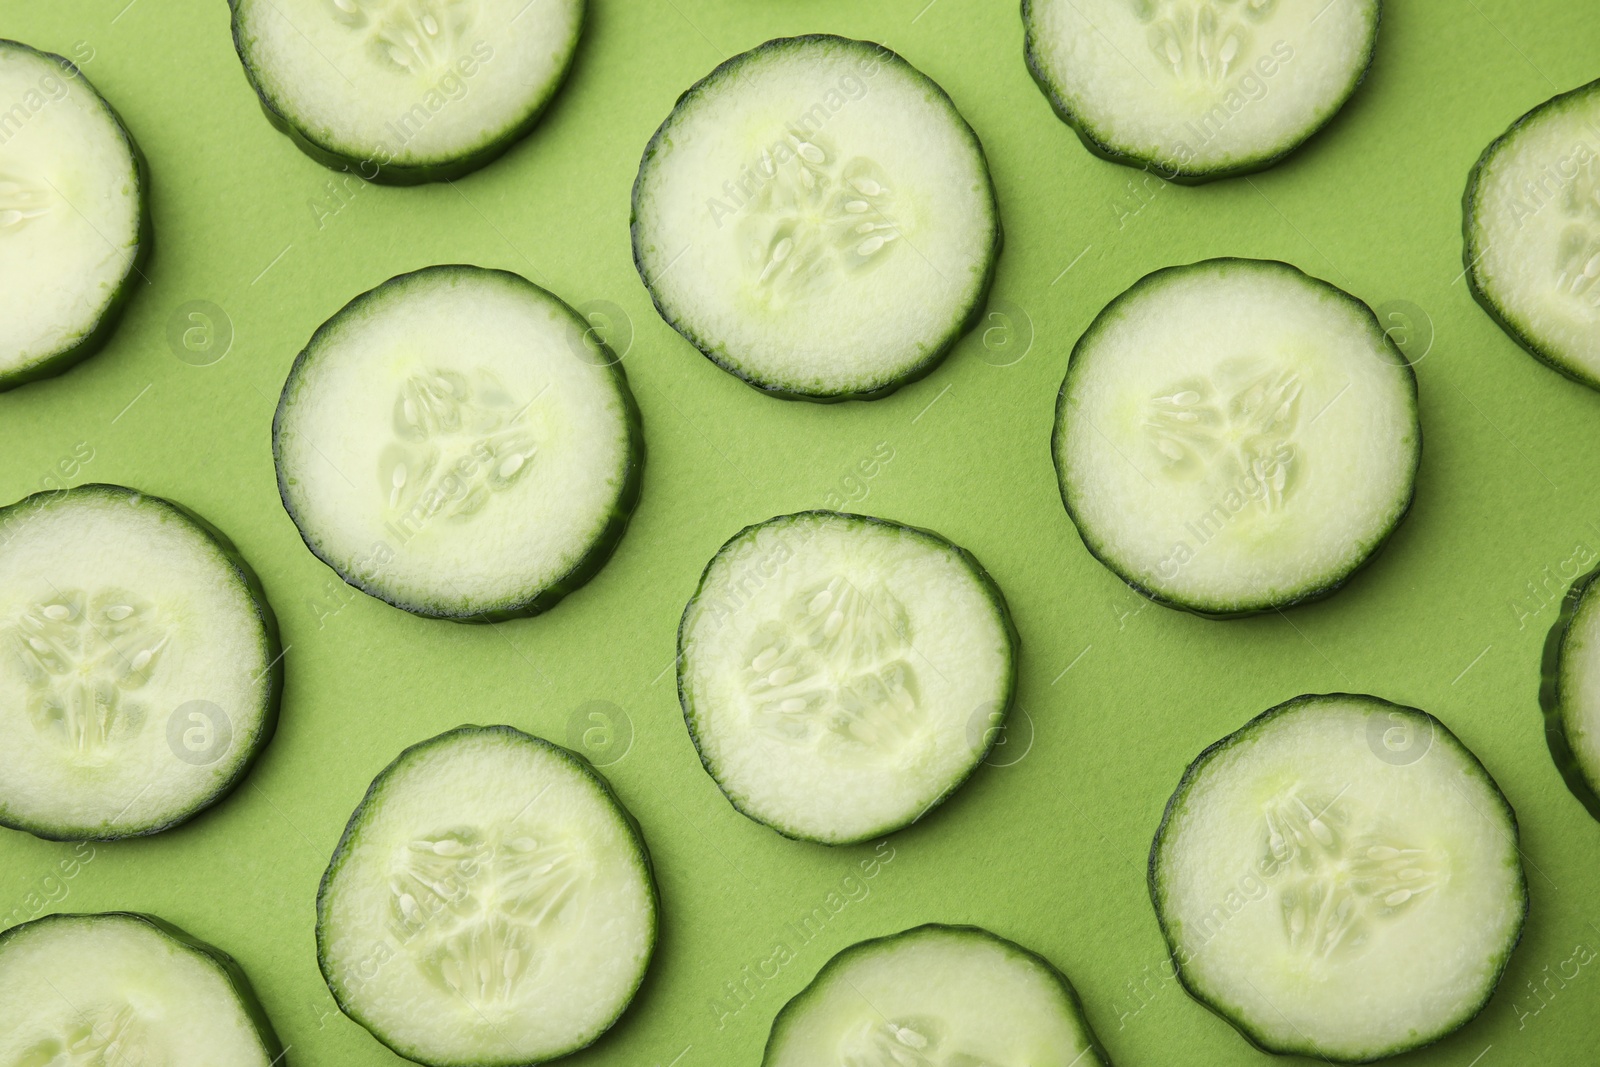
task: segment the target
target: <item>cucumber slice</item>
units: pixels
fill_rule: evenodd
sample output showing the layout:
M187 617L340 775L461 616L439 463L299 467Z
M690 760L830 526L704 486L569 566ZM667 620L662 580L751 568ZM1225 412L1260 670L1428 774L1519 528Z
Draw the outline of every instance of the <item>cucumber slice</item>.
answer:
M1063 502L1088 550L1132 587L1159 603L1217 617L1251 614L1314 599L1334 591L1375 553L1410 509L1421 446L1416 377L1365 303L1285 263L1220 258L1153 272L1110 303L1076 343L1058 401L1053 448Z
M574 57L584 18L585 0L270 0L230 0L234 43L248 79L269 121L311 158L333 169L353 171L367 181L403 185L457 178L496 159L532 129L562 84Z
M1523 116L1484 151L1473 170L1464 200L1465 260L1473 296L1498 324L1529 353L1574 380L1600 389L1600 177L1600 80L1547 101Z
M683 615L678 638L678 691L688 727L705 768L738 811L788 837L838 845L872 839L917 821L965 781L987 754L1013 701L1018 640L1001 592L973 555L931 532L859 515L814 511L773 518L736 533L709 563Z
M325 979L343 1011L400 1056L438 1067L520 1065L552 1059L591 1044L618 1019L643 979L655 942L658 904L649 861L636 825L598 771L572 752L507 726L463 726L406 749L377 776L346 828L321 884L317 906L318 959Z
M1207 749L1190 765L1168 804L1151 851L1150 892L1179 977L1188 991L1265 1051L1313 1056L1336 1062L1367 1062L1427 1045L1468 1023L1488 1001L1520 936L1529 903L1514 812L1484 766L1441 722L1424 712L1360 694L1304 695L1273 708Z
M1074 128L1089 151L1118 163L1147 168L1170 181L1191 184L1264 169L1291 153L1331 120L1361 83L1372 61L1380 19L1380 0L1023 0L1026 57L1030 72L1060 118Z
M148 181L142 156L116 112L68 59L0 38L0 278L7 280L0 288L0 391L59 373L98 350L112 332L151 244L146 195Z
M1042 956L979 927L930 924L851 946L833 957L806 988L789 1001L775 1019L762 1067L980 1067L991 1064L1025 1064L1031 1067L1104 1067L1108 1062L1085 1018L1079 1000L1067 979Z
M112 839L154 833L183 822L222 799L241 779L274 732L283 679L277 626L257 579L226 537L178 505L119 486L93 484L35 495L0 510L0 752L0 824L55 840Z
M117 912L96 914L53 914L0 932L0 1062L26 1067L65 1065L161 1064L182 1067L222 1064L263 1067L279 1064L284 1051L242 970L230 956L151 915Z
M274 421L273 440L281 499L309 548L352 586L416 615L465 621L490 621L542 612L594 575L617 546L638 498L643 442L638 411L616 356L594 340L589 322L556 297L516 274L468 266L435 266L394 278L351 301L317 331L289 373Z
M1559 770L1571 791L1594 817L1600 820L1600 594L1594 594L1596 578L1600 578L1600 568L1578 577L1564 599L1562 610L1546 641L1541 700L1546 719L1547 741Z
M727 60L685 93L647 146L633 192L632 234L635 263L662 317L712 361L756 388L784 398L823 401L877 398L931 371L982 312L1000 245L998 210L982 146L944 91L900 56L880 45L825 34L774 40Z

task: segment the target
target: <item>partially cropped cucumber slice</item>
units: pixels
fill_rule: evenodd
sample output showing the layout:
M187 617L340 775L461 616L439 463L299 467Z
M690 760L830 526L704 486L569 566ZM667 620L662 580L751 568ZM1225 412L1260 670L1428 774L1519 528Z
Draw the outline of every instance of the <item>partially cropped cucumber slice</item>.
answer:
M973 555L930 532L858 515L816 511L775 518L740 531L710 561L679 627L678 690L689 730L706 768L737 810L787 836L837 845L869 839L914 822L959 786L985 757L1012 703L1017 639L1001 592Z
M1170 181L1197 182L1263 169L1290 153L1326 124L1355 92L1371 63L1380 19L1380 0L1023 0L1027 65L1059 116L1073 127L1090 151L1120 163L1147 168Z
M0 38L0 280L0 391L60 372L99 349L112 330L150 246L144 164L130 134L109 104L69 60Z
M172 1067L276 1067L284 1051L242 970L229 955L152 916L130 913L53 914L0 932L0 1062L26 1067L163 1064Z
M310 549L351 585L414 614L467 621L488 621L541 612L596 573L618 543L637 500L643 445L638 412L615 354L594 340L589 322L555 296L512 273L467 266L437 266L397 277L353 300L318 330L289 373L274 422L273 441L281 499Z
M1265 1050L1347 1062L1368 1062L1426 1045L1465 1025L1488 1001L1520 936L1528 901L1514 812L1484 766L1440 721L1423 712L1365 695L1300 696L1263 714L1207 749L1190 765L1171 799L1153 844L1149 877L1153 902L1180 977L1188 991Z
M1067 979L1043 957L979 927L928 925L856 944L839 953L776 1016L762 1067L980 1067L991 1064L1025 1064L1031 1067L1103 1067L1108 1063L1089 1026L1076 995Z
M1212 616L1248 615L1331 593L1376 552L1409 510L1421 448L1415 376L1367 306L1338 288L1279 262L1221 259L1159 270L1141 280L1106 307L1078 340L1058 400L1053 448L1063 501L1089 551L1139 592L1159 602Z
M1600 389L1600 80L1551 99L1520 118L1485 151L1473 170L1465 198L1465 253L1468 278L1475 298L1511 337L1537 358L1579 382Z
M230 0L235 47L268 120L308 155L327 166L350 171L369 181L407 184L456 178L495 159L530 131L557 92L573 59L584 19L584 0Z
M407 749L377 776L346 828L323 879L317 902L317 944L322 973L342 1009L400 1056L437 1067L486 1067L543 1062L587 1046L611 1026L635 995L654 949L658 906L649 861L637 828L606 782L586 761L559 747L506 726L463 726Z
M220 800L239 782L274 731L283 674L276 625L259 583L227 538L176 504L115 485L88 485L31 496L0 511L0 753L0 823L52 839L108 839L153 833L182 822Z
M770 41L725 62L684 94L645 150L633 195L633 240L635 263L663 318L711 359L755 388L789 398L827 401L876 398L930 371L980 314L1001 242L997 208L982 145L942 89L901 57L880 45L825 34Z
M1546 717L1547 737L1555 761L1570 789L1596 819L1600 819L1600 593L1595 592L1599 569L1579 577L1566 596L1561 613L1551 631L1546 644L1541 701Z

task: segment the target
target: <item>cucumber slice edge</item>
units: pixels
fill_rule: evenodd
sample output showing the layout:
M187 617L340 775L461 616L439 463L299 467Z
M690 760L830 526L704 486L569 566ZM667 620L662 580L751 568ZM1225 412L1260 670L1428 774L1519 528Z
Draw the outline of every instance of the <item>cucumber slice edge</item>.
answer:
M1546 740L1553 760L1570 792L1596 820L1600 820L1600 778L1585 768L1568 739L1566 713L1561 697L1561 666L1567 638L1580 607L1600 575L1600 565L1575 579L1564 598L1561 609L1547 636L1543 651L1539 704L1544 715Z

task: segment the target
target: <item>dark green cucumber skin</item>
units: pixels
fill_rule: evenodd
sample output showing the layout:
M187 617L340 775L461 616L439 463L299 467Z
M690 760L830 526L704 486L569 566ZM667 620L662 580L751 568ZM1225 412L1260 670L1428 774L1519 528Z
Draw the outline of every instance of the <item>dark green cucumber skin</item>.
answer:
M659 934L661 903L653 865L640 825L621 799L608 779L584 755L508 725L485 726L464 724L406 748L375 777L349 819L320 882L317 895L316 951L319 969L330 992L341 1011L396 1055L430 1067L518 1067L524 1060L434 1061L422 1058L394 1044L359 1015L341 995L327 957L325 927L326 904L333 876L348 858L350 838L362 822L368 807L381 801L381 789L389 775L413 755L466 734L501 734L512 740L530 743L566 760L590 779L601 791L632 832L636 853L648 889L651 908L650 949L637 982L615 1017L573 1047L547 1057L541 1064L575 1053L599 1040L625 1015L643 985Z
M1340 1059L1309 1043L1303 1046L1275 1046L1230 1012L1228 1007L1208 998L1191 982L1179 957L1181 952L1163 913L1160 896L1159 855L1170 824L1193 782L1213 756L1238 743L1248 743L1253 732L1281 715L1293 713L1304 705L1330 700L1354 701L1425 719L1430 725L1435 744L1442 740L1466 755L1483 780L1491 786L1510 825L1512 846L1520 851L1520 830L1515 810L1483 763L1444 723L1426 711L1365 694L1334 693L1300 695L1262 712L1237 730L1208 746L1187 767L1165 807L1150 850L1147 868L1148 891L1175 976L1193 999L1231 1025L1253 1047L1270 1054L1307 1056L1334 1063L1368 1064L1434 1044L1466 1027L1488 1005L1526 929L1529 900L1526 875L1519 862L1518 867L1521 906L1515 935L1507 946L1480 1001L1456 1021L1433 1036L1361 1059Z
M320 144L273 105L246 57L238 11L241 0L229 0L234 45L247 79L267 120L277 130L286 136L308 157L332 170L354 174L370 183L398 186L409 186L457 179L494 162L531 132L560 94L576 57L577 40L570 49L565 62L553 81L550 92L513 126L487 143L457 158L428 164L387 163ZM575 35L580 42L587 14L587 0L582 0Z
M27 928L61 922L92 921L103 919L132 920L148 926L201 958L224 978L253 1027L273 1067L285 1064L286 1050L277 1036L270 1020L243 969L230 954L187 933L177 926L151 914L127 911L99 913L55 913L22 923L0 932L0 954L6 950L8 940Z
M56 376L101 350L114 332L133 293L135 278L143 279L143 270L153 250L153 227L149 203L150 173L147 160L119 114L74 63L59 55L37 49L17 41L0 38L0 49L13 48L28 52L57 64L66 77L79 79L99 100L126 144L133 160L138 202L139 227L135 252L127 270L97 322L89 331L63 349L35 363L7 374L0 372L0 394L28 383Z
M1368 305L1350 293L1282 261L1221 257L1189 264L1166 267L1147 274L1107 304L1087 328L1074 347L1058 397L1051 441L1051 452L1063 505L1088 553L1136 592L1157 604L1213 620L1239 619L1321 600L1339 590L1374 559L1404 521L1414 503L1416 478L1422 459L1422 433L1419 419L1416 429L1417 442L1416 459L1411 475L1411 489L1391 525L1376 538L1366 554L1345 572L1325 584L1284 599L1231 608L1194 605L1173 599L1144 585L1120 569L1108 552L1090 538L1071 503L1066 474L1059 455L1065 421L1068 391L1079 356L1094 339L1104 321L1126 299L1171 273L1231 264L1280 266L1321 285L1346 299L1369 318L1409 383L1412 411L1418 411L1418 385L1415 372Z
M1569 789L1593 818L1600 820L1600 784L1586 772L1576 755L1567 736L1560 691L1560 669L1566 640L1572 622L1583 600L1600 575L1600 566L1576 579L1564 598L1559 616L1549 632L1543 652L1540 703L1545 718L1546 736L1553 760Z
M970 135L971 145L988 174L988 161L980 140L943 87L895 52L880 44L825 34L808 34L790 38L775 38L724 61L682 93L645 148L633 187L630 217L630 236L635 268L659 316L713 364L759 392L778 399L830 404L853 400L878 400L933 373L959 341L983 321L1004 241L997 195L991 178L988 189L994 232L984 274L966 317L917 364L889 382L872 389L829 393L797 391L763 381L721 359L717 353L721 347L698 337L687 325L679 321L662 303L645 271L639 213L643 179L674 117L697 93L726 77L735 77L740 67L764 53L811 42L841 43L870 49L882 60L899 64L918 75Z
M376 585L344 572L336 563L319 552L291 501L279 443L280 431L299 371L315 355L320 339L347 314L358 310L365 302L380 298L386 289L435 272L465 271L502 276L551 298L587 330L590 325L584 317L554 294L512 272L461 264L435 265L396 276L355 297L319 327L292 365L275 412L272 431L274 456L280 500L308 549L349 585L378 600L419 617L472 624L489 624L541 614L592 579L604 566L619 545L641 496L645 446L642 417L621 365L621 361L603 341L595 341L609 356L607 363L624 406L630 449L622 486L607 522L587 553L568 572L514 604L495 609L455 613L394 598Z
M1059 119L1070 127L1091 154L1112 163L1148 171L1163 180L1179 185L1196 186L1224 178L1247 176L1270 168L1297 151L1327 127L1350 101L1367 77L1375 57L1377 39L1382 20L1382 0L1372 0L1373 28L1366 56L1344 95L1326 116L1302 133L1300 137L1279 150L1233 165L1210 170L1173 168L1164 163L1115 148L1097 138L1090 124L1075 113L1062 97L1036 58L1032 11L1033 0L1021 0L1021 15L1024 28L1024 52L1029 73Z
M858 845L911 826L935 811L970 779L987 758L1008 720L1016 697L1021 640L1001 589L973 553L931 530L874 517L820 509L809 511L780 516L744 527L721 546L703 570L701 578L680 619L677 642L677 692L689 734L703 767L733 808L748 819L791 840L834 846ZM966 772L954 781L919 814L903 822L887 824L850 839L822 839L765 820L749 810L723 784L706 753L695 724L693 702L685 688L686 664L684 645L690 615L705 590L706 583L716 562L740 541L764 528L819 516L861 522L915 535L932 542L939 548L954 551L983 588L1002 625L1009 647L1009 667L996 721L985 732L985 740Z
M260 682L265 687L261 732L250 752L227 781L187 810L157 824L123 832L108 833L30 824L0 807L0 826L26 832L41 839L55 841L114 841L160 833L185 822L221 802L239 786L270 743L277 725L284 681L283 651L277 620L259 578L230 539L224 533L195 512L171 500L116 485L101 483L89 483L69 489L42 491L0 509L0 531L6 514L16 509L44 507L71 495L98 494L120 498L137 498L173 512L208 535L248 593L263 631L263 653L269 664Z
M1524 125L1541 116L1546 110L1591 93L1600 94L1600 78L1584 85L1546 100L1521 116L1485 149L1472 169L1463 198L1463 260L1467 282L1474 300L1509 337L1534 358L1571 380L1594 389L1600 389L1600 378L1587 370L1567 364L1560 355L1531 337L1513 323L1483 287L1477 271L1478 261L1481 257L1475 232L1478 188L1488 163Z
M1092 1060L1074 1061L1088 1067L1111 1067L1111 1062L1089 1022L1078 993L1068 978L1052 962L1036 952L979 926L967 924L926 923L900 932L858 942L840 951L824 964L809 984L788 1001L775 1017L763 1055L763 1067L770 1062L789 1018L802 1012L813 991L819 989L833 970L846 964L852 957L869 952L904 938L935 931L957 934L988 942L1039 967L1058 984L1073 1009L1091 1048Z

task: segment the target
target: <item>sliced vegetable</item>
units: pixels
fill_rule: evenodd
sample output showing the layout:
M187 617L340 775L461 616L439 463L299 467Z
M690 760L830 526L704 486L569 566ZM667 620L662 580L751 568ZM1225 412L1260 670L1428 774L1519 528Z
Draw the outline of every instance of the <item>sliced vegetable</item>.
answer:
M987 755L1010 708L1015 686L1017 639L1001 592L973 556L934 533L864 516L815 511L778 517L747 528L726 543L707 567L679 629L679 693L688 727L706 768L737 810L787 836L834 844L866 840L902 827L921 817L958 787Z
M1336 590L1377 551L1410 509L1421 446L1415 375L1367 306L1340 289L1279 262L1220 258L1151 273L1109 304L1077 342L1058 400L1053 449L1063 501L1089 551L1136 590L1158 602L1215 617L1250 614L1314 599Z
M151 247L151 232L146 200L148 180L142 156L117 113L70 61L14 41L0 39L0 280L0 391L59 373L100 349L111 333Z
M971 926L924 925L890 936L858 943L835 955L808 986L788 1002L775 1019L762 1067L975 1067L992 1064L1025 1064L1031 1067L1104 1067L1108 1063L1090 1028L1074 990L1064 976L1043 957L983 929Z
M1441 722L1424 712L1365 695L1300 696L1266 712L1207 749L1190 765L1167 807L1152 848L1149 878L1152 897L1179 976L1190 993L1266 1051L1355 1063L1393 1056L1435 1041L1467 1024L1488 1002L1520 936L1528 906L1515 814L1485 767Z
M430 617L484 622L541 612L595 575L619 542L638 497L643 445L638 412L616 357L595 339L587 321L556 297L515 274L469 266L436 266L397 277L356 298L320 328L290 370L274 422L273 441L281 498L309 548L351 585L404 610Z
M1473 170L1465 198L1465 253L1468 279L1476 300L1510 336L1534 356L1572 379L1600 389L1600 232L1600 80L1548 100L1519 119L1485 151Z
M643 978L654 947L658 906L649 860L635 824L598 771L567 750L507 726L463 726L407 749L377 776L349 823L321 883L317 907L317 945L322 972L341 1008L397 1054L434 1067L508 1067L546 1061L587 1046L612 1025L631 1001Z
M54 839L110 839L154 833L189 819L218 801L237 785L274 732L283 670L276 623L255 576L226 537L177 504L116 485L86 485L72 489L40 493L0 510L0 752L0 824Z
M901 57L880 45L825 34L770 41L723 63L684 94L646 148L633 195L633 243L636 266L664 319L720 367L771 395L819 401L876 398L929 372L981 314L1001 241L997 207L982 146L942 89Z

